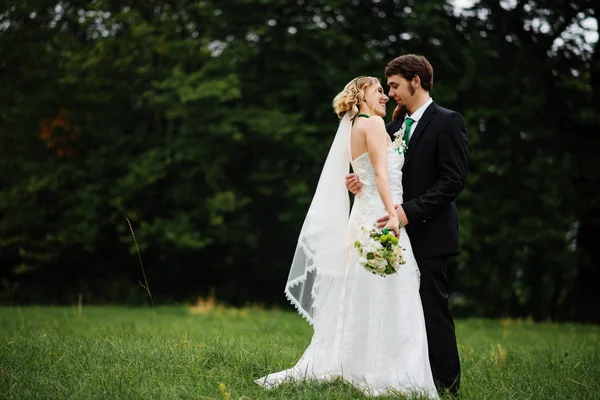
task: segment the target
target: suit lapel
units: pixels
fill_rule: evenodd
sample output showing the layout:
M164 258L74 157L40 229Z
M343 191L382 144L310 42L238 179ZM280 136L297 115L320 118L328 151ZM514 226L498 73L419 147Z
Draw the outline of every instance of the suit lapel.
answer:
M416 129L411 136L405 158L405 166L410 159L419 140L424 130L431 121L435 115L438 107L436 103L432 103L432 104L428 106L423 115L420 119L417 125Z
M393 142L396 139L394 135L401 127L403 123L404 119L400 120L394 120L387 124L386 127L387 132Z

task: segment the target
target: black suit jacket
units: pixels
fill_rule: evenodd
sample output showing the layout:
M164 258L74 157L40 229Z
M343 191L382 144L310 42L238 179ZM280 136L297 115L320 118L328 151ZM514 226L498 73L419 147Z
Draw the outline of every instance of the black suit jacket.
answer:
M456 199L465 186L468 168L468 157L467 134L463 117L458 113L432 103L425 111L410 139L403 168L403 207L409 222L406 227L416 258L455 255L460 253ZM386 127L389 135L394 139L393 134L401 128L404 118L390 122Z

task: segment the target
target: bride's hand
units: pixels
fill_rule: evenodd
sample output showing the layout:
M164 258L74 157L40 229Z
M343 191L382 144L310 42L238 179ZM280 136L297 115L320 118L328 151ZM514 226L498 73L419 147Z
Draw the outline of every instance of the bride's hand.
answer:
M389 215L389 217L387 223L384 227L391 231L394 231L395 233L396 238L399 238L400 236L399 221L398 217L395 212L393 215Z
M396 204L395 207L397 214L398 218L401 219L402 217L402 226L403 226L407 225L408 221L406 220L406 216L402 207L400 204ZM387 221L388 223L389 215L386 215L382 217L381 217L376 220L378 230L379 229L385 228Z

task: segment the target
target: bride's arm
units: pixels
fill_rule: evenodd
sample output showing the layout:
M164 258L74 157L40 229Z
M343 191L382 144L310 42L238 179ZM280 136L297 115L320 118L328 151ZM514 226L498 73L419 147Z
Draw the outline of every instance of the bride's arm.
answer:
M399 235L398 227L399 223L392 197L388 179L388 136L384 121L381 117L373 116L366 121L365 128L365 133L367 148L374 170L377 190L390 219L386 227L390 227L395 230Z

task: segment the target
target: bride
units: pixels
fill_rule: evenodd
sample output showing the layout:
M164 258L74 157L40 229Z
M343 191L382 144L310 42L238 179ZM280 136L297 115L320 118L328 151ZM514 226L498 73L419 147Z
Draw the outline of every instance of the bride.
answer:
M406 231L400 227L394 204L402 202L402 168L404 161L404 146L400 137L393 142L387 134L384 121L387 98L378 79L373 77L358 77L349 82L333 101L333 106L341 121L321 174L317 188L302 228L285 290L286 297L315 329L310 344L294 367L262 377L255 382L266 388L273 388L285 381L302 380L330 380L340 377L369 395L379 395L391 393L419 394L438 399L430 368L423 312L419 292L419 272ZM361 227L372 228L377 219L386 211L389 216L388 229L396 233L406 262L397 273L384 277L370 273L360 265L352 244L359 237ZM350 164L364 186L356 197L351 213L345 180Z

